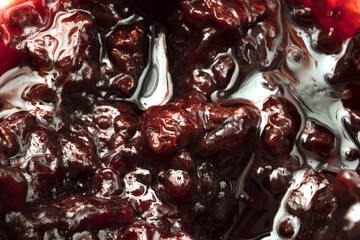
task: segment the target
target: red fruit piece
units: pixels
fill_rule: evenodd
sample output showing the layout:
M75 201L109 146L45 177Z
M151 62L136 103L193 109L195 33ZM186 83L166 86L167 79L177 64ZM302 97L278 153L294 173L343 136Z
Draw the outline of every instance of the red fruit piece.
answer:
M353 203L356 202L360 201L360 179L359 175L355 172L350 170L342 170L337 176L335 181L333 185L334 185L334 194L340 203L341 203L346 206L348 206Z
M93 38L90 28L93 26L92 17L84 12L77 11L79 12L64 14L64 12L58 12L55 17L54 25L50 28L41 32L26 40L26 48L31 59L37 69L47 69L54 66L64 72L74 71L80 69L82 66L83 60L90 58L95 54L90 53L90 44Z
M117 29L106 39L108 46L108 52L111 59L115 65L111 71L106 72L107 77L109 77L111 88L119 91L124 95L129 97L133 91L137 83L137 80L140 75L141 71L144 66L144 48L146 40L146 36L144 32L144 26L141 24L137 24L130 26L125 26Z
M147 110L142 119L142 131L145 135L145 140L152 151L157 154L170 154L185 147L190 142L197 127L194 120L186 110L177 105L167 105L169 106L157 107L152 107Z
M68 136L62 136L60 139L60 145L62 149L63 159L64 166L72 169L78 172L92 172L95 168L95 145L92 139L84 134L79 134L73 133Z
M23 58L22 54L14 49L11 43L12 37L22 31L18 28L13 28L8 26L12 15L11 12L17 13L17 11L12 11L12 9L16 9L16 7L11 7L10 5L4 8L2 10L0 6L0 26L1 24L0 31L0 63L1 61L0 70L0 76L7 71L12 68L16 66ZM1 4L4 4L2 0Z
M40 28L48 22L46 18L54 11L56 11L56 7L54 5L48 6L47 1L37 0L2 0L0 3L0 55L0 75L1 75L8 70L16 66L26 59L24 56L24 51L15 50L15 44L17 49L20 41L26 37L29 32L39 31L34 28L35 26ZM31 31L27 31L31 28Z
M27 194L27 183L23 174L19 170L12 168L0 167L0 212L7 211L20 211L23 206L25 202Z
M334 173L329 172L317 173L318 176L322 175L326 177L329 181L333 183L321 189L317 188L314 196L311 201L311 206L307 212L307 213L300 216L301 224L296 238L301 239L359 239L360 235L359 227L360 223L359 219L357 216L359 212L360 188L360 177L356 172L349 170L342 170L337 174L336 179Z
M9 33L9 29L5 29L2 27L0 27L0 63L1 61L0 70L0 76L4 73L10 69L14 67L19 63L20 63L23 58L23 55L19 52L14 49L11 45L11 42L12 34L19 32L14 30L13 32ZM0 25L2 21L2 20L0 16Z
M335 37L339 40L343 40L350 37L354 35L357 30L360 26L360 0L349 0L345 1L339 0L319 0L315 1L311 0L286 0L289 2L294 2L303 4L308 7L310 7L313 14L318 22L319 26L325 30L325 31L332 32Z
M25 157L29 164L29 173L33 174L34 176L39 175L48 177L48 178L52 176L58 171L60 159L60 155L56 148L55 141L51 138L49 134L42 130L38 130L31 134L30 146L26 153Z
M194 184L192 179L189 174L185 171L181 170L177 170L169 169L165 174L164 185L166 190L169 194L171 196L176 199L182 200L187 198L192 195L191 194L193 189Z
M327 187L330 183L326 177L323 174L316 172L313 170L308 170L305 174L302 182L299 187L291 191L289 198L286 204L286 208L289 213L295 216L302 218L308 214L310 209L311 209L314 197L320 190Z
M185 151L183 152L178 154L172 157L172 162L173 166L177 169L185 170L189 172L194 170L195 168L195 163L194 159L190 153Z
M147 239L161 239L182 240L193 240L194 238L188 234L182 231L180 231L176 234L172 233L168 233L161 230L149 224L142 220L137 220L128 227L124 232L123 240Z
M0 76L4 73L10 69L14 67L21 61L22 57L22 55L17 52L13 49L6 45L5 44L1 39L0 42L0 53L1 51L0 58L0 63L1 61L0 70ZM1 30L0 28L0 32L1 34Z
M49 6L41 0L2 0L0 6L0 22L11 25L22 26L20 27L28 26L32 26L34 25L39 27L47 22L43 20L49 10ZM53 5L51 10L54 10Z
M213 20L223 25L224 27L232 29L238 27L246 26L246 25L254 23L261 17L265 14L266 7L264 2L260 0L253 1L245 0L240 1L228 0L202 0L203 4L197 0L187 0L182 3L185 12L190 16L192 21L198 20L203 21L209 13Z
M126 199L127 200L115 201L114 201L112 205L114 213L115 218L115 222L117 226L123 226L131 222L132 222L135 217L134 215L134 211L132 207L130 202Z
M187 19L189 21L196 24L201 26L203 24L207 21L210 15L204 1L200 0L185 0L180 3L180 4Z
M112 196L121 194L122 188L121 181L119 176L114 170L110 168L105 168L107 169L102 169L95 174L93 186L93 190L96 194L97 197L110 197Z
M204 114L206 133L203 139L199 143L197 150L199 155L204 158L209 157L221 156L221 158L232 157L239 155L242 153L247 143L252 140L256 133L256 129L258 122L258 117L252 109L247 107L232 108L228 108L213 106L206 111L210 114L207 116Z
M217 0L203 0L208 8L213 19L228 28L232 28L246 25L250 23L254 22L265 13L265 8L264 4L260 1L251 1L247 0L243 1L218 0Z
M297 110L293 104L289 101L284 98L275 96L270 98L264 103L264 107L263 111L269 114L267 123L261 136L260 149L266 153L272 156L277 157L283 156L290 153L293 147L297 132L299 131L301 118Z
M114 127L116 132L119 133L125 137L128 138L132 137L135 133L138 127L138 119L134 116L125 112L117 116L114 120Z
M120 30L116 32L115 33L112 40L113 40L113 47L118 49L125 50L129 52L135 52L139 50L142 43L141 40L142 40L143 30L136 26L134 30L127 31L125 30Z
M101 134L99 134L99 138L104 139L110 138L112 131L110 128L112 127L115 117L119 115L119 109L111 105L106 104L102 104L98 106L95 106L93 110L92 117L94 122L101 130Z
M292 176L291 172L289 172L286 168L280 167L278 168L273 170L270 175L269 178L270 184L270 188L271 192L277 194L277 193L281 193L286 191L290 184L289 185Z
M25 112L18 112L11 115L4 120L1 124L7 128L11 129L12 131L24 141L25 141L26 138L28 134L35 124L36 120L34 116L29 113L24 111Z
M221 56L215 63L212 67L212 68L217 86L220 89L225 89L228 84L235 69L235 65L234 61L231 57L227 56Z
M350 41L347 47L346 51L344 55L338 62L335 69L333 77L328 80L332 84L341 84L354 81L355 83L360 77L360 31L357 31Z
M287 218L282 219L279 224L278 227L278 232L282 237L286 237L288 238L292 237L295 232L295 226L292 220L291 219L286 217Z
M34 231L35 225L37 224L32 221L26 216L20 212L19 212L11 211L13 212L9 212L6 216L6 227L10 233L13 239L41 239L42 237L38 232Z
M132 92L133 91L136 84L136 80L132 76L128 74L120 73L118 76L114 77L114 82L113 80L112 85L116 87L122 93L127 97L130 97Z
M344 96L342 100L343 104L345 108L348 108L352 111L349 111L351 124L353 129L359 130L360 128L360 108L358 102L359 104L360 98L360 86L359 84L351 83L346 86L343 92L344 92Z
M215 84L215 80L213 78L209 73L202 71L195 70L193 73L192 79L193 86L197 91L202 92L207 95L210 95L216 88Z
M307 121L302 138L302 146L303 146L305 150L310 152L316 156L319 156L325 158L327 157L334 151L335 147L335 136L329 129L314 122Z
M12 156L16 154L17 153L19 149L19 145L15 136L10 129L7 128L3 126L0 126L0 152L3 153L8 156Z
M65 218L64 220L68 227L70 231L78 231L92 229L90 230L100 229L109 226L112 220L112 211L109 205L105 202L94 198L90 198L82 196L72 196L65 199L59 204L52 205L57 208L64 214Z
M34 4L30 4L24 3L22 4L13 6L5 11L5 18L7 18L7 23L12 27L21 27L23 28L29 26L35 25L36 26L40 26L42 21L41 16L36 10L34 6Z

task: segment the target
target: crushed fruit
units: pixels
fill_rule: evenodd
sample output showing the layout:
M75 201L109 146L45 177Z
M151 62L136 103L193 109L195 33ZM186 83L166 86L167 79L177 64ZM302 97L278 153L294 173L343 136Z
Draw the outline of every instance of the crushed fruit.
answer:
M220 240L273 239L360 239L360 234L360 141L359 137L360 125L360 1L252 0L16 0L0 10L0 239L115 239Z

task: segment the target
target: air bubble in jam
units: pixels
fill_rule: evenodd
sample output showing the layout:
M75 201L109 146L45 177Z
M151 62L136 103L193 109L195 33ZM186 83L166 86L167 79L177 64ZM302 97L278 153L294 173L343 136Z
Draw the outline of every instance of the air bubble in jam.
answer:
M0 10L0 239L176 239L181 240L310 239L359 239L360 167L359 111L358 100L360 68L359 1L258 0L254 1L208 0L151 1L81 0L17 0Z

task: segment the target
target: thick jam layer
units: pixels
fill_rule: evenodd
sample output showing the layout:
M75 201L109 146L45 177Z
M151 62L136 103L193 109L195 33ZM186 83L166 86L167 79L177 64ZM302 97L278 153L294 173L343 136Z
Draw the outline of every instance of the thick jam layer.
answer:
M358 1L341 1L223 0L46 0L18 0L0 11L0 239L196 239L200 240L291 239L360 239L360 167L359 163L360 99L360 42Z

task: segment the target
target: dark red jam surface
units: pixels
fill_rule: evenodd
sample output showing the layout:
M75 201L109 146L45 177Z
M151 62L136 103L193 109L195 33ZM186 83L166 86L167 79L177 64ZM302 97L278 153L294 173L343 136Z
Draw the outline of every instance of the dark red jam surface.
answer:
M359 1L250 0L19 0L0 10L0 239L42 239L195 240L296 239L337 240L360 239L360 60Z

